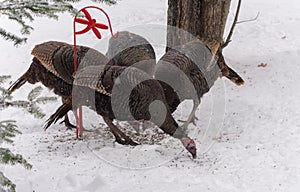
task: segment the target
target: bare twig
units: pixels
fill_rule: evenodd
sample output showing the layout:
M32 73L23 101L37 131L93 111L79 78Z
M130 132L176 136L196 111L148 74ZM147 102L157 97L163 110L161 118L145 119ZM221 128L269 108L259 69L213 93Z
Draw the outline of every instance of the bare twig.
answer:
M222 49L226 47L231 42L231 38L233 34L234 29L237 23L240 10L241 4L241 0L239 0L238 3L236 12L234 20L229 33L227 37L225 42L224 43L221 47Z
M260 12L258 12L255 18L241 21L240 21L235 24L241 24L242 23L256 21L257 20L260 14Z

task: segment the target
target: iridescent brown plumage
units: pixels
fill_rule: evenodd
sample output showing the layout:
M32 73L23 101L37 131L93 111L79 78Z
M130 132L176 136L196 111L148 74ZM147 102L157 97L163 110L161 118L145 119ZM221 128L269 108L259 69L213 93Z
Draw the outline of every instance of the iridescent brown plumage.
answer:
M150 44L146 40L141 37L137 35L132 34L128 32L120 32L116 38L112 38L110 41L108 54L110 55L113 62L105 62L109 65L117 65L124 66L133 65L136 61L141 61L147 64L146 66L149 68L148 60L154 58L151 62L155 65L155 56L154 51ZM73 76L68 72L73 71L73 68L70 69L62 68L61 65L55 65L55 62L50 62L46 55L40 54L40 58L46 63L51 63L49 68L51 70L55 69L54 71L58 73L58 77L59 76L67 77L64 80L68 82L73 83ZM98 57L100 56L94 51L89 50L82 60L78 60L77 63L80 63L78 70L85 67L89 65L103 65L103 63L98 63L99 60L104 60ZM56 57L55 61L56 61L66 57L65 61L69 59L67 58L71 58L69 54L70 54L69 47L62 45L57 53L58 53L59 57ZM78 47L76 51L80 54L76 58L82 58L82 47ZM45 126L46 129L51 123L49 120ZM96 90L99 91L104 90L97 86ZM47 47L39 47L39 49L47 49ZM130 39L133 35L134 39ZM153 64L151 68L153 72ZM100 93L105 94L104 91ZM48 46L50 47L54 45Z
M141 36L131 32L126 31L122 31L117 33L116 37L112 37L109 41L108 50L106 56L111 59L112 62L110 64L117 66L121 66L134 67L140 69L148 74L152 77L154 72L154 70L156 63L156 58L155 54L154 49L150 43L147 39ZM143 119L141 124L141 121L127 121L138 133L140 130L140 124L144 129L147 124Z
M73 76L74 70L73 49L73 45L61 42L54 41L50 41L35 46L32 52L33 57L32 63L27 71L15 82L10 86L9 91L12 92L21 87L24 83L28 82L34 84L40 82L46 87L54 91L54 93L62 97L63 103L72 93ZM108 59L104 55L93 49L83 46L77 46L77 67L79 68L95 64L104 64L108 63ZM67 127L74 127L69 121L66 114L64 121Z
M216 52L213 50L211 51L207 45L198 40L194 40L183 45L170 48L168 50L161 58L158 62L155 72L155 79L159 79L165 92L166 98L171 112L175 111L180 102L186 99L192 99L194 102L194 106L190 115L183 127L185 129L195 116L195 112L200 102L202 96L209 91L218 77L225 76L237 85L242 85L244 82L242 78L225 64L224 57L215 57Z
M108 50L106 54L107 57L112 60L111 65L121 66L134 67L138 68L142 70L151 76L153 75L156 62L156 58L154 50L151 44L143 37L139 35L126 31L122 31L118 33L117 37L112 37L109 42Z
M167 102L162 88L158 81L153 79L143 71L136 68L130 68L118 66L89 66L77 72L74 81L74 88L78 94L71 99L74 101L65 103L49 118L48 122L52 123L63 117L72 107L71 105L75 106L75 108L81 105L85 105L96 111L100 115L101 115L119 143L134 145L137 144L127 136L118 130L113 123L114 118L115 119L123 121L144 119L145 120L150 120L161 128L166 133L180 139L184 144L188 141L192 141L178 127L178 126L167 106ZM195 146L187 145L183 145L192 153L193 157L196 157L196 153ZM154 102L158 102L154 107L152 106ZM103 94L103 92L107 93L109 94Z

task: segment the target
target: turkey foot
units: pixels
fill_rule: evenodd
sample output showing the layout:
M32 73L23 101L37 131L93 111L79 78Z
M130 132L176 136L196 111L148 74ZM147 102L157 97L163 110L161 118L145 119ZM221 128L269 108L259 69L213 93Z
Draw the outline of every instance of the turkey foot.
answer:
M118 127L113 124L112 120L107 117L105 117L103 118L105 122L109 127L111 131L115 137L117 143L118 142L119 144L126 145L130 145L135 146L139 144L137 143L130 138L121 131Z
M191 123L196 126L196 121L197 121L200 119L194 115L195 116L191 117L190 123ZM180 122L185 123L188 121L186 120L177 120Z
M198 119L195 115L197 109L200 104L200 101L195 101L194 99L194 105L192 110L188 118L182 126L181 126L184 131L186 131L188 127L191 122L195 125L196 125L196 124L195 120L199 120Z
M60 122L60 124L64 124L66 126L66 130L71 130L75 128L76 128L76 126L70 123L68 116L69 115L65 115L65 116L64 120Z

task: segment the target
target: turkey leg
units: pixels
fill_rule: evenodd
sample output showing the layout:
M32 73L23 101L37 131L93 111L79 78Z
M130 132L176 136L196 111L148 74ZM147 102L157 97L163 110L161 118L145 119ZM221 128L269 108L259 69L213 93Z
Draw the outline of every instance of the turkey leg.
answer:
M108 126L115 137L116 141L121 144L124 145L130 145L134 146L139 144L135 142L132 139L127 136L115 125L113 123L111 119L107 117L103 117L103 118L105 122Z
M197 109L200 104L200 100L195 100L193 101L194 103L193 108L188 118L182 126L181 126L184 131L186 131L190 123L193 122L194 126L195 124L195 120L199 119L195 116L195 114Z

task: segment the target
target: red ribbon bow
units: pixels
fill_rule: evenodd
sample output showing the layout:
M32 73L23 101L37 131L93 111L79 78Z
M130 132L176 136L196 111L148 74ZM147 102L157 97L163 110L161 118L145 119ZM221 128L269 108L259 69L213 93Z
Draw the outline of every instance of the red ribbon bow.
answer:
M104 24L100 23L96 23L96 19L93 19L86 9L82 9L81 11L82 11L87 19L87 20L79 18L75 18L75 22L82 24L86 24L87 25L85 29L84 29L80 31L74 33L77 34L83 34L87 32L92 29L92 30L99 40L100 38L101 40L101 34L97 28L102 29L108 29L108 26Z

